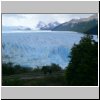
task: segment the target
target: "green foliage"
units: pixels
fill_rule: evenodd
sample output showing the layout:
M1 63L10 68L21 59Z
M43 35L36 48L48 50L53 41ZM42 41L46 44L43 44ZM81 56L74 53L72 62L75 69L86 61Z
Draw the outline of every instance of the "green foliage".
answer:
M41 72L41 68L37 66L38 67L34 68L32 72L36 73L40 73Z
M22 73L29 72L33 71L32 70L32 68L30 67L25 67L18 65L12 65L14 64L10 62L8 63L3 63L2 66L2 75L10 75Z
M8 64L4 63L6 64L2 64L2 74L5 75L10 75L15 73L13 66L13 65L10 61Z
M55 64L52 64L51 66L51 70L54 72L61 71L62 69L59 65Z
M24 67L19 65L15 65L11 63L6 63L8 64L2 64L2 85L5 86L59 86L66 85L66 81L65 81L63 72L60 66L55 64L48 65L34 68L34 69L28 67Z
M52 74L53 72L57 72L62 71L62 69L59 65L55 64L51 64L50 66L43 66L41 70L42 72L43 70L44 74L48 74L46 73Z
M62 71L61 67L59 65L55 64L43 66L34 68L34 69L30 67L25 67L18 65L12 65L14 64L10 62L8 63L3 63L2 66L2 75L10 75L17 74L26 73L30 72L28 73L33 73L42 74L40 73L48 74L46 73L52 74L53 72L57 72Z
M4 80L3 78L2 85L7 86L19 86L23 85L23 81L18 80L20 79L14 78L16 79L6 79Z
M65 86L66 84L63 76L61 75L57 76L50 76L42 78L29 79L23 80L19 79L15 77L14 79L8 79L10 78L4 79L3 78L2 85L5 86Z
M67 68L66 69L66 77L67 85L76 86L93 86L98 85L98 44L97 42L93 40L92 36L87 35L85 36L81 39L81 40L79 44L73 46L73 48L72 48L70 57L71 59L69 64Z
M41 70L41 72L42 70L44 74L47 74L48 73L50 69L49 70L49 66L43 66Z

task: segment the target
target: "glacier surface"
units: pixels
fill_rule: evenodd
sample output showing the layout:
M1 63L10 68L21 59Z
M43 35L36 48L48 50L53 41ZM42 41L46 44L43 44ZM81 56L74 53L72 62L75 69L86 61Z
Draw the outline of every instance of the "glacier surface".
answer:
M15 64L19 64L25 66L33 67L46 65L50 65L52 63L58 64L63 68L65 68L67 66L70 59L69 58L70 51L74 43L76 44L79 43L80 40L83 35L83 34L75 32L73 32L67 31L69 32L61 31L51 31L33 32L32 31L28 32L20 31L21 32L14 31L16 32L12 32L8 31L10 32L2 33L2 58L3 62L13 62Z

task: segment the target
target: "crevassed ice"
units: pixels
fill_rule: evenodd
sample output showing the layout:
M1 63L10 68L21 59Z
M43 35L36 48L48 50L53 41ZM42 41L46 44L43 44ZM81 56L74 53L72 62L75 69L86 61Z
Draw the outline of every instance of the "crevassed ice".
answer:
M74 43L78 43L83 35L84 34L82 34L75 32L41 32L29 32L25 33L24 31L19 33L16 32L13 34L9 32L9 34L3 33L2 34L2 58L3 62L13 62L15 64L19 64L25 66L33 67L45 65L50 65L51 63L55 63L60 65L60 66L64 68L65 67L68 65L69 59L70 50L72 47Z

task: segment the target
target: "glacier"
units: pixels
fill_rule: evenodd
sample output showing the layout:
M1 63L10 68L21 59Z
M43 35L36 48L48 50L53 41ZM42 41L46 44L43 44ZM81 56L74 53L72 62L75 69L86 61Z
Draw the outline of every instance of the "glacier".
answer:
M35 31L16 31L11 32L9 31L5 31L7 32L2 32L2 61L8 63L6 62L11 62L15 64L19 64L23 66L31 67L35 68L34 67L38 66L49 65L53 63L58 64L63 68L65 68L68 64L70 59L69 57L71 49L73 45L79 43L80 40L83 35L82 33L73 32L69 31Z

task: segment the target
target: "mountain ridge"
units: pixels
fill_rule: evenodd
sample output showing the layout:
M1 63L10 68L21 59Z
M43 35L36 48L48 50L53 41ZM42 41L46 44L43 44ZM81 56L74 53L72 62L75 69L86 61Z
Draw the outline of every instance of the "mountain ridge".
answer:
M87 18L73 19L67 22L63 23L59 25L53 29L51 30L54 31L73 31L85 33L89 32L90 29L91 31L91 29L96 27L97 25L98 27L98 18L97 14L95 14ZM97 34L97 31L95 31L96 33L94 34Z
M51 30L55 27L59 25L60 23L56 21L55 22L51 22L47 24L43 23L45 22L40 21L37 25L36 27L40 30Z
M2 31L11 31L24 30L33 30L31 28L23 26L2 26Z

